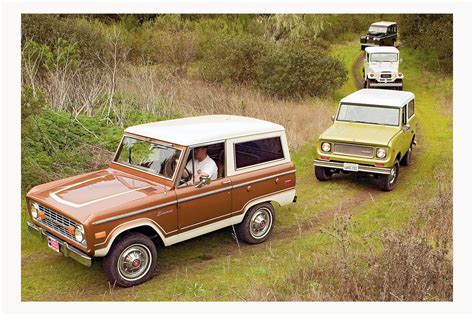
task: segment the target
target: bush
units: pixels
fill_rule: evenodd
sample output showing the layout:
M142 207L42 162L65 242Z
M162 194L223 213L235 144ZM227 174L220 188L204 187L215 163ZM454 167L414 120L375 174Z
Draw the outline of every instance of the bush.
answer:
M257 71L257 87L270 94L279 97L288 97L308 95L315 96L325 95L341 87L347 79L347 71L341 61L318 50L304 49L297 47L276 46L270 53L263 57Z
M450 14L411 14L409 15L401 15L399 30L400 30L400 36L404 45L411 48L429 51L434 51L438 57L434 67L439 69L448 73L452 73L453 57L453 16Z
M201 53L202 59L199 64L199 71L203 79L210 82L218 82L220 83L228 81L242 84L255 80L257 75L256 70L260 60L267 50L267 45L264 40L253 35L241 33L237 35L217 34L213 37L209 38Z

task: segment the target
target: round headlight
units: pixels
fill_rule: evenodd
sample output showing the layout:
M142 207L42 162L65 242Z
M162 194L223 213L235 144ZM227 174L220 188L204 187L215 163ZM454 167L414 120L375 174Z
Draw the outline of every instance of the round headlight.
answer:
M387 153L386 149L380 148L378 148L376 154L377 158L385 158Z
M35 202L33 202L31 206L31 214L34 219L37 219L38 217L39 205Z
M398 77L402 77L404 75L401 73L402 72L398 73Z
M376 75L372 73L371 74L370 72L369 77L374 77Z
M75 239L79 242L83 242L84 238L84 231L82 226L79 226L74 229L74 231Z
M327 152L329 152L331 149L331 144L326 142L323 142L321 145L321 147L322 151Z

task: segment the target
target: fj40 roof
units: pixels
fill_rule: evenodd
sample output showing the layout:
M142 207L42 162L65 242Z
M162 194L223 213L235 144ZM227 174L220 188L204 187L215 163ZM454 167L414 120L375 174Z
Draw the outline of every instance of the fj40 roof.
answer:
M372 46L374 47L369 47L365 48L365 51L370 54L375 53L399 53L399 50L396 48L392 46Z
M208 143L216 141L252 135L280 131L284 131L284 127L278 124L266 121L248 117L229 115L207 115L156 122L128 127L124 132L185 146L189 146Z
M381 89L361 89L345 97L341 101L341 103L345 103L367 105L376 105L396 107L402 107L408 102L412 99L414 99L414 95L412 92Z

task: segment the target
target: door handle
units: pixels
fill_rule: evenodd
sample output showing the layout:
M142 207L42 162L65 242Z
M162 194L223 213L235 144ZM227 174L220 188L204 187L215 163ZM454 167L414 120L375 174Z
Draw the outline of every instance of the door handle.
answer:
M231 180L230 179L226 179L226 180L221 181L221 184L227 184L231 182Z

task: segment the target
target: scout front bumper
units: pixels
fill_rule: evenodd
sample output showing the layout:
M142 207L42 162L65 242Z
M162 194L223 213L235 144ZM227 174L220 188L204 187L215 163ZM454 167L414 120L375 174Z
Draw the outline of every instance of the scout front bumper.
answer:
M357 165L357 170L346 170L349 169L345 167L348 165L342 162L329 161L319 160L314 160L314 165L319 167L323 167L333 169L337 169L350 171L357 172L362 172L378 174L390 174L391 168L383 167L379 167L357 164L349 164L352 165Z
M30 222L27 222L28 230L32 233L38 236L43 240L46 238L52 238L58 242L59 246L59 252L63 254L65 257L69 257L82 264L89 267L91 266L92 258L86 254L75 248L71 246L67 243L45 231L44 229Z

